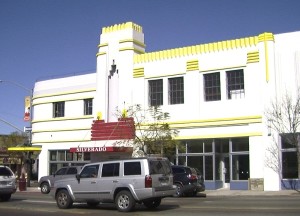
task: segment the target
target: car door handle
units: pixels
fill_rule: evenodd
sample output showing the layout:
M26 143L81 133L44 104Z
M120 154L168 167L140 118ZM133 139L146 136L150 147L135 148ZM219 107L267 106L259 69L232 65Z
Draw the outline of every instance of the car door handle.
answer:
M113 180L113 183L118 183L118 180Z

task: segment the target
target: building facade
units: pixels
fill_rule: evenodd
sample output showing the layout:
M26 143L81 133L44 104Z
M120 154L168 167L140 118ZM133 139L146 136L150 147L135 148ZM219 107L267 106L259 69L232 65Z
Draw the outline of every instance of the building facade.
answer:
M33 100L32 143L43 147L39 157L39 177L51 173L61 166L87 163L93 161L131 156L132 152L131 148L123 149L115 146L116 139L110 139L108 134L106 139L93 139L94 133L92 128L98 128L99 121L119 125L121 120L116 117L116 109L121 110L136 104L146 108L150 106L160 106L163 111L170 113L170 127L178 129L179 135L175 138L185 146L184 150L177 151L173 163L186 164L197 168L203 173L207 189L229 188L233 190L238 189L281 190L283 177L268 166L266 159L267 149L274 144L264 113L271 100L287 92L298 97L300 66L300 31L281 34L265 33L250 37L209 43L147 53L142 26L129 22L103 28L96 56L97 70L93 73L40 81L35 84ZM282 158L282 148L277 153L278 159Z

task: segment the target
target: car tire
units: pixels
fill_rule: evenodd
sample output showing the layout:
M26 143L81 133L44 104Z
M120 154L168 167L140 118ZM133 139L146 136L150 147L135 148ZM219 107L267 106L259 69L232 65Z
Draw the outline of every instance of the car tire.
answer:
M144 205L149 209L154 209L158 207L161 203L161 198L155 198L157 199L152 199L144 201L143 202Z
M0 195L0 201L9 201L11 197L11 194L4 194Z
M136 202L132 195L129 191L123 190L118 193L115 199L115 203L117 207L118 211L123 212L127 212L131 211L134 207Z
M181 184L177 183L175 184L176 186L176 191L174 195L174 197L182 197L183 195L183 188Z
M50 185L46 182L45 182L40 185L41 191L41 193L46 194L48 194L50 191Z
M73 201L67 190L64 189L59 191L58 192L56 195L56 201L58 208L63 209L67 209L72 207Z

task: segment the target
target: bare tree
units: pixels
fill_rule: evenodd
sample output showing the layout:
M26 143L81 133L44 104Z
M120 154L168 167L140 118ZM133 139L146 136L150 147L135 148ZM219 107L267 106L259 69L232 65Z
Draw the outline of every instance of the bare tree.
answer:
M297 154L298 170L298 179L300 179L300 146L299 142L300 116L300 96L294 97L287 93L283 97L272 102L269 108L265 113L270 129L281 137L281 141L285 143L291 147L296 149ZM282 170L280 158L278 155L280 151L280 145L278 137L274 137L274 133L273 135L275 145L267 149L268 154L267 161L267 166L271 168L282 176Z
M127 110L119 111L117 115L122 118L133 118L135 122L134 126L135 128L135 135L133 140L124 140L119 142L118 144L125 145L133 144L135 151L135 156L152 155L154 154L163 156L170 157L174 156L177 142L173 139L178 135L178 131L176 129L172 129L167 121L170 118L169 113L162 111L160 107L150 107L147 109L142 109L141 105L132 105Z

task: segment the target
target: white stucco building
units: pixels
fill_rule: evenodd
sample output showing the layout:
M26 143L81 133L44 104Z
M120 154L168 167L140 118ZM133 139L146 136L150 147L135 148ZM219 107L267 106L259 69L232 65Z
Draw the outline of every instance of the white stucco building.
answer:
M186 151L177 153L175 162L196 167L203 172L207 189L216 189L226 187L233 189L253 189L249 179L260 181L256 187L266 190L282 190L282 176L266 165L266 148L273 144L264 114L266 108L275 96L279 96L287 91L298 97L300 73L300 31L281 34L265 33L248 37L159 51L147 53L142 26L130 22L102 28L98 53L96 54L97 70L93 73L39 81L35 83L33 99L32 144L43 146L39 158L39 177L47 175L61 166L71 164L82 164L92 161L127 156L132 152L122 152L113 147L115 140L93 139L91 128L97 118L106 122L118 122L115 116L116 107L123 109L131 105L140 104L144 107L153 106L161 106L163 110L170 113L170 126L179 130L178 138L186 147ZM282 151L278 151L278 158L282 157Z

